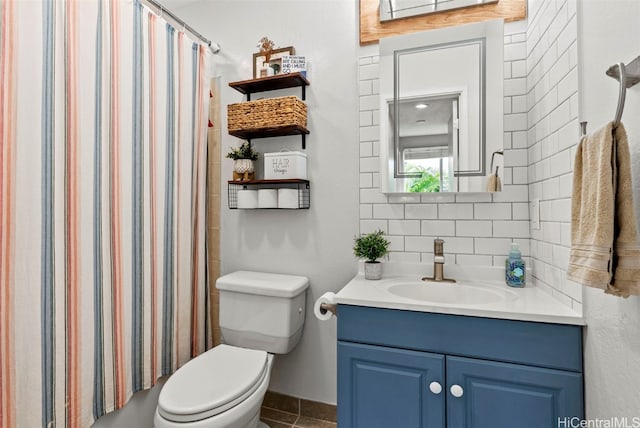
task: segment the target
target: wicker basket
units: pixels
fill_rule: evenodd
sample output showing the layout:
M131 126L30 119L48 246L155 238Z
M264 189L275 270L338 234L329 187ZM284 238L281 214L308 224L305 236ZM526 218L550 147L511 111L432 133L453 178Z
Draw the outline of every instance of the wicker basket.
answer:
M306 128L307 118L306 104L295 96L288 96L284 97L270 98L232 104L228 105L228 132L268 129L296 126Z

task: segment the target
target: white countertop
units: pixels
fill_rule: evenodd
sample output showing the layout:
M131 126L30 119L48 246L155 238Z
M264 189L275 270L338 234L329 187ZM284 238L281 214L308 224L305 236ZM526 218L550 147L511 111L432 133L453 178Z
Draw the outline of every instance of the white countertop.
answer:
M487 303L468 302L464 303L436 303L400 296L389 291L391 287L400 283L416 283L428 287L430 283L421 283L419 279L431 273L425 271L426 265L412 265L385 263L383 269L384 274L382 280L365 280L361 271L335 295L336 303L360 306L449 314L527 321L580 325L586 325L582 314L563 304L540 288L529 284L523 288L508 287L504 281L504 269L497 267L477 267L467 268L456 265L445 265L445 276L456 279L458 283L445 284L449 287L476 287L488 289L491 294L504 295L503 299ZM441 283L436 283L441 287L446 286Z

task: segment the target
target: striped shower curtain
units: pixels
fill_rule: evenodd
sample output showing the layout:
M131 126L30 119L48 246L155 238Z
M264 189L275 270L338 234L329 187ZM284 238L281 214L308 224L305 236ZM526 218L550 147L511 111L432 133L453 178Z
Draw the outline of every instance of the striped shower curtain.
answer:
M207 347L205 260L205 162L208 92L205 73L209 53L135 0L0 0L0 428L27 427L88 427L97 417L123 406L134 392L152 386L159 377L172 372Z

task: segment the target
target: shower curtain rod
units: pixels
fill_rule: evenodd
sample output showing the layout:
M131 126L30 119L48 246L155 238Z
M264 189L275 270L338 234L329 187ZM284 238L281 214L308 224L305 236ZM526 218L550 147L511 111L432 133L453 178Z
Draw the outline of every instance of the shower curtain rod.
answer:
M187 24L182 20L155 0L140 0L140 2L155 10L153 10L161 16L167 16L179 26L190 33L201 41L208 46L212 53L215 54L219 53L221 48L219 44L206 38L200 33Z

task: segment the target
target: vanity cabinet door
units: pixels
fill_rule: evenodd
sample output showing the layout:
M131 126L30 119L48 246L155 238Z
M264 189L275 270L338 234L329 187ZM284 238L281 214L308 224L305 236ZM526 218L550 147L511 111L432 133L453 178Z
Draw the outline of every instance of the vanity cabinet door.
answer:
M393 427L414 428L444 428L445 395L444 384L444 355L339 341L338 346L338 426L342 428L389 428ZM438 393L438 385L442 389Z
M447 396L447 412L448 428L510 428L514 427L527 428L554 427L558 425L558 418L571 417L583 418L583 382L581 373L541 368L522 365L448 356L446 360Z

